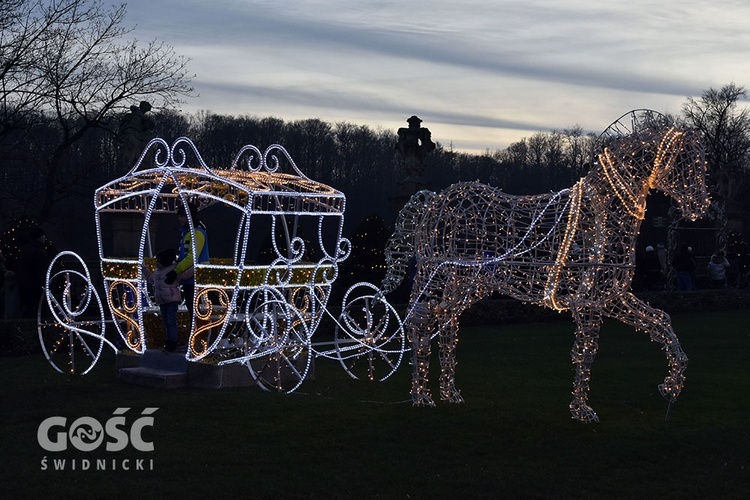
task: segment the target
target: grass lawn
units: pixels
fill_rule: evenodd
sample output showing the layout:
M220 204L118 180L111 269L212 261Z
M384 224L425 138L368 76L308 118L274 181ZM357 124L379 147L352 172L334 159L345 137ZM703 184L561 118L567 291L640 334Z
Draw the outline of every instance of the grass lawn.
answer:
M406 361L392 378L380 384L351 380L334 360L318 359L315 378L290 395L266 393L257 388L159 390L124 384L115 378L113 354L105 355L90 375L74 378L53 372L42 355L0 358L1 457L0 498L196 498L200 497L295 498L747 498L750 485L750 310L673 316L675 329L690 360L685 388L668 421L664 419L667 405L656 389L667 373L666 358L647 337L612 321L604 325L592 377L591 402L602 423L589 425L573 422L568 410L573 375L569 357L574 324L563 316L556 322L463 328L458 353L458 384L467 403L460 405L439 404L435 409L413 408L408 400L410 367ZM37 442L37 430L43 419L60 414L71 422L87 415L103 423L120 407L129 407L134 420L145 407L159 407L143 437L154 443L154 452L139 452L131 447L119 452L44 451ZM53 459L67 459L65 471L54 470ZM93 470L96 459L106 461L107 470ZM132 470L137 459L145 459L144 470ZM125 459L132 459L131 470L120 470ZM81 471L85 458L93 465ZM45 455L48 469L40 470ZM118 470L108 470L114 460ZM437 377L430 381L435 392Z

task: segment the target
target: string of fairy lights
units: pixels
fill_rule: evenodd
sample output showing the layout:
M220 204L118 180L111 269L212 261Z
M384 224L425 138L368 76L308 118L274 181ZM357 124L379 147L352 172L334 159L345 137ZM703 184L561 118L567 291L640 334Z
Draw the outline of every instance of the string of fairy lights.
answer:
M629 291L634 272L636 242L650 189L658 189L674 199L685 217L695 220L710 205L706 185L706 163L699 133L653 122L610 136L591 171L573 187L556 193L517 197L480 183L458 183L439 193L419 192L402 209L386 251L387 274L381 285L386 292L395 289L407 274L411 257L416 258L416 274L404 323L412 350L412 400L415 405L434 406L428 383L431 339L439 337L441 373L439 379L440 398L451 403L464 401L455 385L456 347L458 340L458 318L464 310L493 291L530 303L572 313L577 326L572 358L575 371L573 397L570 407L573 418L588 423L599 419L588 403L590 368L598 349L599 328L603 317L612 317L649 334L652 341L660 343L666 354L669 373L658 389L671 403L682 390L687 359L672 328L669 316L634 297Z
M308 375L313 355L337 359L352 377L384 380L399 367L407 338L412 352L412 400L415 405L434 406L428 382L432 338L439 337L441 373L438 386L441 399L456 403L464 401L454 382L460 313L493 291L530 303L572 313L577 326L571 357L575 372L570 410L574 418L588 423L599 419L588 403L590 368L598 349L599 328L604 317L613 317L646 333L665 350L669 373L658 389L671 402L682 390L687 359L672 328L669 316L634 297L629 291L634 271L635 245L650 188L671 195L685 217L697 218L709 204L705 180L706 163L699 136L691 131L651 124L608 139L591 171L574 186L560 192L518 197L480 183L460 182L440 193L418 192L402 209L386 251L387 274L381 286L358 282L344 294L341 316L335 317L327 309L331 286L352 246L342 235L346 200L341 192L305 177L283 147L274 144L262 152L254 146L243 146L229 170L208 168L191 140L182 137L170 146L162 138L151 141L131 171L96 190L94 198L96 227L106 303L117 331L128 349L142 354L155 341L148 331L155 323L146 319L155 308L144 277L144 266L154 266L148 230L155 213L174 213L191 200L201 210L218 204L236 212L238 221L233 256L195 265L195 315L189 327L186 356L189 361L244 364L262 388L293 392ZM54 319L44 327L75 339L94 338L99 345L82 347L94 364L105 342L103 306L86 272L48 275L46 297ZM141 213L144 222L136 254L131 258L105 252L103 214ZM260 217L270 220L271 263L258 265L249 259L250 222ZM416 257L416 271L409 307L403 320L385 298L409 274L411 257ZM337 325L334 341L314 345L310 339L325 314ZM83 302L73 307L72 286L54 287L51 282L70 275L86 283ZM100 309L102 319L92 325L77 319L82 306ZM309 221L317 232L311 241L298 234L300 220ZM49 349L54 353L74 343L69 340ZM153 152L153 167L146 167L148 153ZM190 231L195 232L195 223L188 213ZM290 166L292 174L282 172L282 163ZM191 152L198 166L188 166Z
M104 337L104 333L106 320L103 313L102 303L98 293L91 283L91 276L83 260L76 253L64 251L53 258L47 270L45 281L46 285L44 298L48 308L39 307L37 319L39 340L45 357L54 369L61 373L76 374L86 374L91 370L101 355L104 344L116 350L114 345ZM73 262L63 269L61 264L64 259Z
M342 236L346 201L343 193L306 177L281 145L272 145L262 152L255 146L243 146L229 169L209 168L190 139L182 137L170 145L158 138L151 141L127 174L100 187L94 194L95 222L106 302L116 330L127 348L140 355L163 339L152 330L160 327L144 273L144 267L155 268L149 228L154 213L174 214L190 200L200 211L217 204L237 213L238 224L233 254L194 265L196 288L193 319L189 319L186 358L190 361L245 364L261 388L291 392L300 385L309 371L313 355L338 359L350 375L356 376L354 357L366 357L366 377L384 379L397 369L404 351L403 327L398 315L373 284L358 283L345 294L341 317L334 317L327 309L331 286L338 275L340 263L350 255L351 243ZM126 258L105 247L105 234L112 234L103 215L134 214L144 217L136 255ZM263 236L249 231L261 216L270 221L271 263L257 264L250 259L249 240ZM337 328L335 341L315 346L310 339L325 313L332 318ZM306 240L299 233L304 225L316 228L316 239ZM81 325L68 325L63 317L58 324L73 331ZM188 212L189 231L194 232L196 222ZM354 297L352 290L356 288L366 295Z

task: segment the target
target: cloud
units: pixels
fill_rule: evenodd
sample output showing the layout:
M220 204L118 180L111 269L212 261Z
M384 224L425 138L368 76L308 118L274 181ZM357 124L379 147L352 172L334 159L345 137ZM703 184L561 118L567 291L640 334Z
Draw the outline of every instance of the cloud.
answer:
M583 86L675 95L683 95L692 88L669 75L660 75L655 72L634 74L629 61L621 56L634 49L623 48L639 40L626 40L627 32L611 34L596 46L590 42L592 35L584 36L571 34L581 23L571 23L576 12L554 10L559 27L546 21L540 26L532 26L516 38L497 35L496 31L461 33L439 28L399 29L393 26L368 23L337 22L338 18L304 17L282 8L274 11L263 8L228 19L220 31L209 36L192 38L194 44L204 47L214 39L218 46L243 46L249 58L262 49L277 52L281 46L292 61L306 54L332 54L343 65L351 64L350 59L373 57L379 60L406 60L423 65L428 64L449 68L454 71L471 70L487 73L486 77L511 77ZM596 20L592 20L592 30L600 31ZM487 44L484 36L498 43ZM527 11L525 24L531 24ZM638 61L638 53L630 57ZM210 25L203 22L204 31ZM621 63L611 63L620 57ZM502 23L496 30L503 30ZM609 47L609 53L602 47Z
M383 115L391 115L408 113L403 104L380 100L369 99L357 93L348 94L344 93L333 94L312 90L297 89L293 90L267 86L258 86L250 84L237 85L221 83L214 83L203 86L219 95L228 96L242 100L243 96L256 102L268 101L273 102L283 99L287 104L315 108L323 107L338 110L343 112L376 113ZM539 125L529 122L489 117L480 115L446 111L438 112L423 110L428 112L431 122L446 123L474 127L509 128L519 130L526 130L535 129Z
M744 61L750 45L745 23L750 17L750 5L740 1L716 3L708 0L657 3L650 1L611 2L538 0L395 1L281 0L256 1L132 0L128 2L130 17L139 24L138 36L161 38L192 59L191 70L197 73L195 85L201 95L189 108L253 114L269 113L284 118L312 117L376 125L400 122L403 116L422 114L464 136L456 140L475 143L479 134L487 138L487 148L498 148L496 127L511 133L565 128L577 123L598 131L623 112L640 106L678 113L683 98L732 81L742 85L749 75Z

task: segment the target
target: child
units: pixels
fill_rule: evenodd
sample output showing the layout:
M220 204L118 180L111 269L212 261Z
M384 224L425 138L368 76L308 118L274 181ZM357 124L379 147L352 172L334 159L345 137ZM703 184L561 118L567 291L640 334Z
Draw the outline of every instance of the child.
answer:
M159 306L166 333L166 344L164 350L167 352L174 352L177 347L178 330L177 329L177 315L178 307L182 299L179 284L175 281L169 284L166 281L167 274L174 269L174 265L176 257L176 251L172 249L165 249L156 254L157 267L148 279L152 281L155 301Z
M723 251L719 251L712 256L708 264L708 268L711 278L713 288L726 288L726 272L730 265Z

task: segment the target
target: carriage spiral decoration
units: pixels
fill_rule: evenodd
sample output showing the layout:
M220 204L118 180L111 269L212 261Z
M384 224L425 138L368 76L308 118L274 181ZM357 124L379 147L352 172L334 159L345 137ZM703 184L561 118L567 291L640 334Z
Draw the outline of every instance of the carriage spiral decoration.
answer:
M328 299L341 262L350 254L350 243L343 235L345 198L342 192L305 177L284 148L275 144L263 151L254 146L242 147L230 169L208 168L190 139L178 138L173 145L154 138L128 174L97 189L95 197L97 235L106 302L112 320L105 319L103 303L81 258L67 251L59 256L48 271L45 298L39 309L39 335L47 357L57 370L85 374L97 360L104 345L115 346L104 337L105 323L112 323L125 347L141 355L154 342L144 319L154 306L143 274L159 244L151 226L189 200L208 213L223 209L221 220L237 229L226 256L195 265L196 295L186 354L187 361L245 365L260 388L288 392L297 389L309 373L312 357L336 359L351 377L384 381L399 368L404 352L410 349L412 370L411 396L414 406L435 406L428 383L432 339L439 337L440 361L439 394L442 400L458 404L464 400L455 384L456 350L459 314L492 292L571 314L577 326L571 357L575 372L570 410L574 420L596 423L598 416L588 403L590 369L598 349L598 334L604 317L611 317L647 333L665 351L669 372L658 389L671 405L683 388L687 358L666 314L637 299L630 290L635 264L635 246L650 189L670 195L685 218L696 219L707 209L706 160L698 133L672 125L662 114L639 109L621 116L600 137L598 156L591 170L575 186L553 193L517 197L477 182L459 182L438 193L423 191L414 195L401 210L386 250L387 273L380 287L361 281L344 293L339 316L328 311ZM118 214L139 214L145 221L131 248L104 230ZM409 304L403 319L385 297L405 279L414 261L417 267ZM325 317L335 324L334 340L314 343L313 335ZM266 237L266 262L259 262L251 244ZM77 269L57 269L64 258L72 258ZM153 167L144 166L149 152L153 153ZM189 215L190 231L196 223Z
M350 243L343 235L345 200L343 193L306 177L281 145L273 145L263 151L252 145L242 147L229 169L209 168L190 139L180 137L171 146L161 139L153 139L127 174L102 186L95 193L95 216L104 297L103 301L81 257L68 251L57 256L47 276L45 299L39 310L39 336L49 361L60 371L86 374L96 362L105 344L116 351L115 342L139 355L158 346L153 318L156 310L146 277L159 249L172 243L173 223L177 208L191 202L220 222L225 234L212 233L212 259L194 265L195 296L185 355L188 361L244 365L261 388L286 392L294 391L308 375L314 356L337 360L351 377L384 380L397 370L406 348L401 318L374 284L358 283L344 294L340 316L329 312L328 302L340 263L349 256ZM313 335L324 318L331 319L335 332L332 342L313 342ZM121 231L121 220L131 223L135 216L143 225L128 233ZM105 339L105 324L112 325L120 338L114 342ZM199 223L188 213L191 233ZM72 261L72 269L58 270L65 261ZM265 240L264 249L252 248L252 244ZM111 319L105 319L105 304Z

